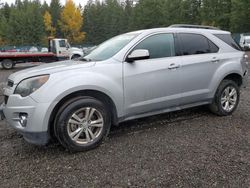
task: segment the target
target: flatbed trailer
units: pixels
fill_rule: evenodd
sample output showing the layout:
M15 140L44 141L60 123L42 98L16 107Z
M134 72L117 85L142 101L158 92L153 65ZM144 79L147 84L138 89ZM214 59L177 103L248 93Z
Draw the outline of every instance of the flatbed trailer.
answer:
M15 65L19 63L36 62L43 62L47 63L64 60L78 58L84 55L83 51L79 49L71 48L67 40L68 39L53 39L49 38L48 52L0 52L0 63L4 69L12 69Z
M67 56L58 56L51 52L46 53L42 52L0 52L0 61L4 69L12 69L15 65L19 63L36 62L43 62L47 63L63 60L70 58Z

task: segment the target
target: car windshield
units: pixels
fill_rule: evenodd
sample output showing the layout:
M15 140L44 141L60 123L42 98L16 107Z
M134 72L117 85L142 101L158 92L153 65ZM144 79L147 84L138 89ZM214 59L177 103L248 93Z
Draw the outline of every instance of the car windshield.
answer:
M129 33L121 35L120 35L110 39L103 43L98 46L94 49L87 55L83 58L83 60L92 61L102 61L110 58L120 51L121 49L127 45L130 41L136 37L139 33Z

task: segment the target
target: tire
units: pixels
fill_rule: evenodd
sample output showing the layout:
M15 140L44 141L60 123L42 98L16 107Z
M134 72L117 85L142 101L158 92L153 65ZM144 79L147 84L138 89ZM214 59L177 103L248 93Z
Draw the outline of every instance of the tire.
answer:
M7 70L12 69L14 66L14 62L12 60L8 59L4 59L1 63L3 68Z
M70 58L73 60L79 59L81 56L77 54L75 54Z
M238 84L231 80L223 80L219 86L217 90L214 98L212 104L211 103L209 107L211 111L211 112L219 116L228 116L232 114L237 109L240 99L240 90Z
M101 144L103 140L108 134L110 129L111 123L111 116L107 109L108 109L102 102L94 98L90 97L77 97L65 103L59 110L56 116L54 128L55 135L58 140L61 144L65 148L72 152L78 152L90 150L95 148Z

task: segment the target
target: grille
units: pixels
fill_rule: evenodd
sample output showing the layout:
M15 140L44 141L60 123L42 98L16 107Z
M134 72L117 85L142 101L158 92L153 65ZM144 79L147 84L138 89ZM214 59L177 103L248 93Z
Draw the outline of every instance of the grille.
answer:
M8 81L7 86L9 87L13 87L14 83L13 81L9 80Z
M8 96L4 96L4 103L7 104L9 96L8 98Z

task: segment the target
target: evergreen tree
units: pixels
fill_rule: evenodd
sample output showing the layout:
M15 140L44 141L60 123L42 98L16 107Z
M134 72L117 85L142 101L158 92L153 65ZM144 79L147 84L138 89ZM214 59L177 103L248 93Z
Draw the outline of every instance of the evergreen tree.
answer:
M250 1L248 0L232 0L232 7L230 28L233 32L237 32L241 33L246 32L250 32L250 13L249 15L250 9Z
M62 7L60 3L60 0L51 0L50 6L49 8L49 12L52 18L52 28L53 26L56 30L56 37L62 37L62 33L61 33L59 24L58 20L59 21L62 9Z
M29 2L28 0L24 0L23 2L19 0L17 0L15 5L12 9L11 7L10 15L8 23L8 29L6 33L6 37L9 43L10 44L17 45L34 44L32 45L41 44L43 38L45 34L44 32L44 28L43 19L41 11L41 5L39 1L37 1Z
M201 16L202 24L215 26L226 30L230 29L230 14L232 6L231 1L232 0L203 0L203 3L201 11ZM238 0L236 1L240 1L242 0Z

